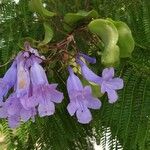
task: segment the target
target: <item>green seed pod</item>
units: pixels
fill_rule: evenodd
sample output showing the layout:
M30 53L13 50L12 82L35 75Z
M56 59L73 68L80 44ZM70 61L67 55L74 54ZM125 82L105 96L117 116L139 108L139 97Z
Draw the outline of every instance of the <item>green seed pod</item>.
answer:
M126 57L130 57L132 52L134 49L135 43L130 29L124 22L118 21L114 21L110 19L107 19L110 21L115 25L118 31L119 37L117 45L120 47L120 57L124 58Z
M115 66L119 64L119 59L120 61L119 57L120 53L119 48L116 44L114 47L110 47L106 48L104 52L102 54L101 60L102 64L104 64L106 66L110 67L111 66Z
M118 33L117 29L111 21L102 19L97 19L93 21L88 25L88 27L92 33L96 34L100 37L104 44L104 49L102 53L102 57L101 60L102 64L104 64L106 66L114 66L118 64L119 62L119 47L116 45L118 41Z

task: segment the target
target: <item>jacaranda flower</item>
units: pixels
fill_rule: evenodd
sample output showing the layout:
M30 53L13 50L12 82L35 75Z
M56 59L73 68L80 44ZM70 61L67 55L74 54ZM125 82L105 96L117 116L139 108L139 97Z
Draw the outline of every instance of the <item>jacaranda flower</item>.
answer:
M108 68L104 69L102 73L102 77L96 75L93 71L89 69L85 63L80 60L77 60L77 61L80 65L81 66L81 70L82 74L86 80L93 82L101 86L101 92L103 93L107 92L109 101L110 103L114 103L118 98L118 96L116 90L122 89L123 87L123 80L120 78L114 78L114 68Z
M60 92L56 90L57 84L49 84L44 70L37 62L34 62L32 66L31 65L30 73L32 85L32 96L27 99L28 100L24 99L26 102L23 102L22 100L22 104L26 105L27 108L34 107L38 105L38 110L39 116L43 117L44 116L48 116L54 114L55 110L55 107L54 102L57 103L61 103L61 102L63 98L63 93Z
M20 102L20 99L16 96L15 92L14 94L10 95L8 99L7 99L5 103L3 103L2 107L0 109L0 118L8 118L8 122L10 127L13 128L17 127L20 123L20 119L25 122L29 120L30 118L34 119L35 114L36 116L36 112L35 108L25 109L24 108Z
M5 96L9 90L9 89L13 87L16 81L17 73L17 68L16 61L14 61L10 68L8 70L5 74L4 76L0 81L0 103L3 99L3 96Z
M60 92L56 90L57 84L49 84L44 70L40 64L44 58L40 56L37 50L30 47L30 45L26 44L25 47L25 51L23 51L18 54L9 70L6 73L3 78L0 82L0 118L7 118L9 126L13 128L17 127L20 123L21 121L25 122L29 120L31 118L33 122L34 120L36 115L39 114L39 116L43 117L44 116L48 116L54 114L55 110L55 108L54 101L55 103L59 103L62 101L63 97L63 93ZM6 100L6 95L11 87L13 92L9 95L7 99ZM4 101L3 99L4 96Z
M97 109L99 109L101 105L101 103L99 99L92 96L91 89L91 87L89 86L85 86L84 88L80 80L74 73L71 67L68 68L70 74L67 80L67 86L68 94L70 99L70 103L68 104L67 109L70 115L73 116L76 112L77 119L78 117L78 122L85 124L89 123L92 119L92 117L91 113L88 108Z

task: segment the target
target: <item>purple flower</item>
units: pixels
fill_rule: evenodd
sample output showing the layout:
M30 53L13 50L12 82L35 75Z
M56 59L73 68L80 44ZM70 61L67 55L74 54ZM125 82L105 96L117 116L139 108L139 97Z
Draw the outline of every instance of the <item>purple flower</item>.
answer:
M26 62L26 66L29 67L31 67L33 65L33 61L34 63L35 61L39 63L39 65L42 61L43 60L46 58L44 56L40 56L37 50L37 49L32 48L28 42L25 42L24 47L25 45L25 50L26 50L24 54L25 57L26 53L27 53L28 60L27 58Z
M37 50L30 47L31 46L27 43L25 46L25 51L19 53L16 58L9 70L6 73L0 83L0 118L4 118L8 119L8 123L11 128L15 128L19 125L21 121L25 122L29 120L31 118L34 122L34 119L38 112L40 117L52 115L55 111L55 107L54 103L59 103L62 101L63 97L63 93L60 92L56 90L57 84L49 84L44 70L40 64L44 58L40 56ZM7 94L8 90L13 87L13 91L5 101L6 102L2 101L4 96Z
M5 96L9 90L9 89L13 87L16 81L17 74L17 70L16 61L14 61L10 68L8 70L5 74L4 76L0 81L0 103L3 99L3 96Z
M10 128L17 128L15 127L19 126L20 123L20 119L19 115L15 115L13 116L9 116L8 119L8 124Z
M68 94L70 99L70 103L68 104L67 109L70 115L73 116L76 112L77 119L78 117L78 122L85 124L89 123L92 119L92 117L91 113L88 108L97 109L99 109L101 105L101 101L100 103L99 99L93 97L91 93L91 88L92 87L88 86L83 87L81 82L79 78L74 74L72 68L69 67L69 72L70 74L67 80L67 86Z
M77 59L77 63L81 66L82 76L83 74L84 78L91 82L93 82L99 84L103 81L102 80L101 77L100 77L93 72L93 71L89 69L85 63L81 60Z
M8 122L10 127L13 128L17 127L20 123L20 119L24 122L28 121L31 118L35 119L34 118L35 114L36 116L36 112L35 108L25 109L22 105L20 101L20 98L16 97L16 96L15 92L14 94L10 95L8 99L7 99L5 103L4 102L0 109L0 118L8 118Z
M118 96L116 90L118 90L123 88L123 80L120 78L113 78L114 76L114 68L110 67L112 68L107 68L103 70L102 75L101 91L103 93L107 92L109 101L110 103L114 103L118 98Z
M23 59L17 62L17 80L16 91L17 97L22 97L28 94L29 92L30 84L30 80L29 69L25 67L25 59Z
M37 116L37 111L35 107L30 108L26 109L22 106L22 107L20 111L20 116L22 121L25 122L26 122L31 118L33 122L35 119L36 114Z
M22 107L20 103L19 98L18 98L14 95L10 95L8 99L6 101L1 109L5 110L5 116L8 120L9 127L13 128L17 127L20 123L20 111Z
M61 102L63 98L63 93L60 92L56 90L57 84L49 84L44 70L37 62L33 62L35 63L31 66L30 73L32 85L32 96L25 100L22 100L22 102L23 106L27 108L31 108L37 106L38 104L38 108L39 116L43 117L44 116L48 116L54 114L55 110L55 107L54 102L57 103L61 103Z
M102 73L102 77L97 76L94 72L87 67L85 63L84 64L81 60L77 60L78 64L79 63L81 67L82 74L86 80L87 79L89 81L93 82L100 85L101 87L101 92L104 93L106 92L108 96L109 102L112 103L117 102L115 101L119 98L118 97L116 90L122 89L123 87L123 80L120 78L113 78L114 76L114 68L108 68L104 69Z
M7 113L7 109L4 107L5 103L3 103L5 102L1 103L0 110L0 118L7 118L8 114Z

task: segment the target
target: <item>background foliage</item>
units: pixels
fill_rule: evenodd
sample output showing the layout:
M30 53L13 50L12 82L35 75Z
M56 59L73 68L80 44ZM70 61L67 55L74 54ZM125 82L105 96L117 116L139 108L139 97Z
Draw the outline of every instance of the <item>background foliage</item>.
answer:
M8 150L19 149L27 150L38 149L46 150L50 149L57 150L63 149L64 150L73 150L77 149L81 150L93 149L93 145L91 139L95 138L99 145L100 140L105 150L106 144L106 139L108 139L109 150L117 149L132 150L150 150L150 0L93 0L75 0L71 1L63 0L45 0L47 9L57 13L58 16L49 21L51 24L55 32L52 42L57 42L63 39L68 34L64 31L61 23L64 15L69 12L76 12L79 10L88 10L95 9L99 14L100 19L110 17L115 20L120 20L126 22L131 29L136 43L136 46L131 58L121 60L121 64L117 69L117 74L123 78L125 82L125 88L119 92L119 100L114 105L108 104L106 96L102 100L103 104L101 109L97 111L93 111L93 121L88 125L80 125L74 118L70 117L66 110L68 99L66 91L65 83L67 75L62 67L59 73L57 69L61 67L59 62L54 69L52 65L48 66L47 73L51 82L59 82L59 89L65 93L65 98L62 104L57 106L55 115L51 116L51 117L37 118L34 123L30 122L23 124L15 130L8 129L7 122L0 120L0 131L4 133ZM28 7L28 0L20 0L17 4L10 0L1 0L0 7L0 65L1 63L0 72L1 76L3 75L9 65L1 65L8 62L22 47L23 38L28 37L38 40L42 40L44 35L44 30L42 24L42 19L37 19ZM74 35L78 46L82 50L93 55L98 48L95 46L91 47L87 41L87 36L81 33ZM90 66L97 72L99 72L103 66L100 66L98 62L96 66ZM97 58L99 63L99 58Z

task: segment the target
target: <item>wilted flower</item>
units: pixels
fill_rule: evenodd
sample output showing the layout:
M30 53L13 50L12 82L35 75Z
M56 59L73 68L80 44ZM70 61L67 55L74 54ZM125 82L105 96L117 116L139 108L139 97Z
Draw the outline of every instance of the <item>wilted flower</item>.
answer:
M99 109L101 105L101 103L98 98L94 98L92 95L91 91L91 87L89 86L85 86L84 88L80 80L73 72L72 68L70 66L69 69L68 68L70 74L67 80L67 86L68 94L70 99L70 103L68 104L67 109L70 115L73 116L76 112L77 119L78 117L78 122L82 123L83 124L89 123L92 119L92 117L91 113L88 108L97 109Z
M118 98L118 96L116 90L122 89L123 87L123 80L120 78L113 78L114 76L114 68L108 68L104 69L102 73L102 77L97 76L93 71L89 69L85 63L78 59L77 62L80 64L81 68L82 74L84 77L86 79L91 82L93 82L101 86L101 92L103 93L107 92L109 101L110 103L114 103Z

